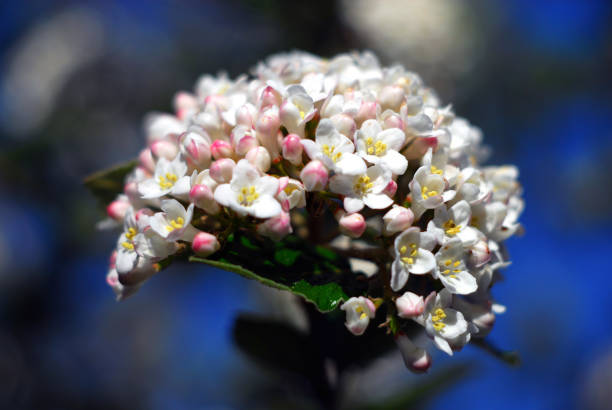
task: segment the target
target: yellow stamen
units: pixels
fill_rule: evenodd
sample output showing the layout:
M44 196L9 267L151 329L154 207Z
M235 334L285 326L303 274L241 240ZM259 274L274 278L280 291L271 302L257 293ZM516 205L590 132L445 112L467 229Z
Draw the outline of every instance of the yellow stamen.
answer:
M450 219L444 223L443 227L447 235L451 236L455 235L461 231L461 225L456 225L453 219Z
M125 234L125 235L128 240L132 240L133 238L137 233L136 229L132 228L129 228Z
M125 241L126 242L122 242L121 244L125 249L130 250L134 250L134 246L133 243Z
M432 197L439 194L438 193L438 192L434 190L429 190L427 186L423 186L421 191L422 199L427 199L428 197Z
M437 168L437 167L433 165L429 168L431 169L431 173L439 175L442 175L443 173L443 171Z
M373 187L373 183L372 183L370 178L366 175L363 175L356 178L353 188L354 191L359 194L364 195Z

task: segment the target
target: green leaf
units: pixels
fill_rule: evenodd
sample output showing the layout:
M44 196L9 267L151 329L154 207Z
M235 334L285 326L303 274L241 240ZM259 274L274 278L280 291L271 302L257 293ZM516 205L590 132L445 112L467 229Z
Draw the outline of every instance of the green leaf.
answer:
M95 173L85 178L84 184L102 203L107 204L114 200L117 195L123 192L125 176L134 169L137 164L137 160L133 160Z
M233 272L271 287L291 292L302 297L307 301L314 304L320 312L327 312L335 309L351 296L364 294L368 283L360 279L360 275L354 274L351 270L347 260L326 249L322 254L321 249L297 237L289 237L279 243L256 237L251 237L240 231L229 237L221 250L209 258L191 257L189 261L204 263L222 269Z

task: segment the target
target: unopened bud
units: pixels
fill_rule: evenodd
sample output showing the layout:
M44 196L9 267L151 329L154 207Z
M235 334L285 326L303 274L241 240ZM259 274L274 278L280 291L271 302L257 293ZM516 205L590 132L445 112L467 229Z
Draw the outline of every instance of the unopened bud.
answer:
M281 212L277 217L270 218L261 224L257 228L257 232L262 235L270 238L275 241L278 241L282 239L293 231L290 221L290 215L286 212Z
M281 104L282 99L279 93L271 86L267 86L262 92L259 102L260 110L266 109L271 106L277 106Z
M214 215L220 211L220 207L214 199L214 194L212 190L206 185L202 184L195 184L191 189L189 195L190 201L195 204L195 206L206 211L209 214Z
M115 220L123 220L127 211L131 206L129 201L119 199L112 202L107 206L106 210L109 217Z
M210 147L210 150L213 158L217 160L223 158L230 158L233 154L233 150L231 145L229 142L222 140L214 140Z
M386 86L381 89L378 98L382 109L390 109L394 111L399 111L400 106L403 101L405 93L402 87L396 86Z
M405 292L402 296L396 299L396 305L398 312L398 316L405 319L412 318L419 316L424 312L425 305L423 297L415 294L411 292Z
M307 191L319 191L324 190L326 186L328 181L329 174L327 169L321 162L317 160L313 160L306 165L302 170L300 174L300 177Z
M139 165L148 172L150 173L154 173L156 165L150 149L146 149L142 150L139 155Z
M382 192L383 194L387 195L392 198L395 194L397 190L397 184L395 181L391 180Z
M284 138L282 146L282 153L283 157L293 164L298 165L302 163L302 157L303 149L300 137L295 134L289 134Z
M414 214L412 210L398 205L394 205L383 217L384 229L384 233L388 235L405 230L411 226L414 220Z
M209 143L206 138L194 132L189 132L182 135L180 139L181 149L185 157L192 166L199 169L204 169L209 166L211 159L211 152Z
M342 215L339 219L338 223L339 223L340 232L344 234L353 238L359 238L364 232L366 228L366 223L364 217L359 213L348 214Z
M333 115L330 119L338 132L346 136L351 140L357 128L357 126L354 119L348 115L342 113L340 114Z
M232 132L231 137L232 144L234 147L236 153L240 156L245 156L248 151L259 145L256 137L255 132L252 128L248 128L244 126L236 126Z
M192 243L192 249L197 255L202 257L206 257L214 253L220 249L220 244L216 236L206 232L198 232L194 237Z
M150 145L150 149L152 154L155 158L164 158L170 161L174 159L178 153L178 146L174 143L167 140L159 140L154 142Z
M275 108L271 108L262 113L257 120L255 126L257 137L260 142L269 152L272 158L276 158L280 155L280 151L278 141L278 134L280 127L279 111Z
M418 347L405 335L401 334L396 339L396 343L401 353L406 366L410 370L417 373L426 372L430 367L432 362L431 357L426 350Z
M249 150L246 155L246 159L263 173L267 172L270 168L271 164L271 160L270 155L264 147L258 146Z
M377 114L378 107L376 102L363 101L357 114L354 119L358 125L369 119L375 119Z
M236 164L232 159L226 158L222 158L213 162L210 167L210 177L220 184L230 182L232 178L234 168Z
M236 112L236 124L244 126L248 128L253 128L253 124L256 113L256 108L251 104L247 103L238 108Z

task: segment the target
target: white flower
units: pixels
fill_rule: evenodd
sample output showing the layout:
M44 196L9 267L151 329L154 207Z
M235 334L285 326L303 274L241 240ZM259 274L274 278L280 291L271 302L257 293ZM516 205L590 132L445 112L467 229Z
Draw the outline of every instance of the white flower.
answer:
M374 318L376 309L373 303L366 297L361 296L359 297L352 297L341 306L341 309L346 312L346 320L345 324L348 330L355 335L362 335L365 331L369 324L370 320Z
M297 134L303 137L305 124L312 119L316 112L314 105L313 99L308 95L303 87L298 85L292 85L287 88L288 96L280 107L279 111L279 115L282 123L287 129L291 133Z
M470 206L465 200L461 200L454 205L449 209L443 204L435 208L433 220L429 222L427 231L434 234L439 244L443 245L453 238L459 238L466 248L476 243L478 239L478 231L469 225L471 220L471 210Z
M456 191L450 190L446 190L446 182L442 175L437 173L431 173L431 166L421 166L415 173L413 179L410 183L412 202L412 209L415 215L415 218L419 218L427 209L433 209L454 197Z
M355 135L356 146L358 154L367 161L373 164L385 164L395 175L402 175L406 170L408 165L408 161L403 155L399 153L405 141L405 135L403 131L398 128L390 128L383 131L381 126L378 121L373 119L365 121Z
M190 242L198 231L191 225L191 221L193 214L194 205L190 204L186 210L181 203L173 199L161 201L161 208L163 212L156 213L150 220L151 229L160 236L168 241L173 241L182 240Z
M190 177L186 175L188 167L186 162L181 155L177 155L174 160L170 162L163 157L158 160L153 178L146 179L138 184L138 189L143 198L147 199L158 198L169 194L181 196L187 195L189 191L189 185Z
M449 307L451 305L453 297L446 289L442 289L434 298L432 293L427 299L424 316L424 325L427 333L433 340L435 345L441 350L450 355L453 355L453 350L458 350L470 340L471 332L477 332L477 330L473 325L469 326L462 313Z
M394 243L395 259L392 265L391 287L394 291L398 291L404 287L408 279L410 273L420 275L425 274L433 270L436 266L436 261L434 256L431 251L435 244L433 237L426 232L421 232L418 227L413 227L406 230L396 238Z
M347 137L339 133L334 127L332 122L328 119L322 119L319 124L316 131L315 141L303 139L302 143L306 152L311 159L320 161L329 169L341 174L354 175L363 174L366 170L366 164L360 157L354 154L354 145Z
M440 280L445 287L453 294L470 294L475 292L478 287L476 278L469 273L464 262L464 258L465 252L461 240L457 238L453 238L444 245L436 254L437 269L434 270L433 277Z
M364 174L360 175L336 175L330 179L330 187L331 191L344 195L344 209L349 213L359 212L365 205L373 209L383 209L388 207L393 203L392 199L383 193L384 190L391 180L391 172L379 164L368 168Z
M240 215L244 215L248 214L258 218L271 218L279 215L282 209L280 204L274 197L277 193L279 184L278 179L267 175L261 176L259 171L245 159L244 159L239 161L233 171L233 175L229 184L223 184L218 186L215 191L214 196L215 200L221 205L229 207Z
M119 274L130 272L137 265L138 255L136 252L134 241L135 237L147 226L143 222L139 223L136 220L133 209L130 207L126 212L124 223L124 231L117 240L117 246L116 267Z
M279 190L276 196L282 206L284 211L287 212L295 207L302 208L306 206L305 186L300 181L286 177L281 177L279 180Z

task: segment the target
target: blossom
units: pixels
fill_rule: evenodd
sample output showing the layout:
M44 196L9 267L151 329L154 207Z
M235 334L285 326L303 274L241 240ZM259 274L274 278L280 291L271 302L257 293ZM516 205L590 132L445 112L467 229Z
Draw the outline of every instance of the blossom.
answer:
M182 156L178 155L171 162L162 157L158 160L153 178L147 179L138 184L138 189L143 198L148 199L161 197L168 194L181 195L189 194L189 182L190 178L186 176L187 170L187 165Z
M405 139L405 135L403 131L398 128L390 128L383 131L381 126L375 119L364 121L361 127L356 133L355 138L357 150L358 154L367 161L373 164L383 164L395 174L400 175L406 171L408 164L407 158L398 152L403 146Z
M371 319L375 318L375 311L376 309L373 303L366 297L361 296L359 297L352 297L344 303L342 304L341 309L346 312L346 320L345 325L350 332L358 336L363 334L367 328Z
M404 231L395 239L394 246L395 258L392 264L391 287L394 291L398 291L404 287L408 279L410 273L421 275L425 274L433 270L436 266L436 261L434 256L431 251L435 243L433 237L426 232L421 232L418 227L413 227Z
M192 240L197 231L190 223L193 216L194 205L190 204L186 210L179 201L172 199L161 201L161 208L163 212L156 213L150 220L151 229L160 236L168 241L184 240L188 242Z
M391 171L380 165L375 165L366 169L366 172L360 175L336 175L331 178L330 183L330 187L331 191L344 195L344 209L350 213L358 212L365 206L375 209L384 209L390 206L394 201L382 192L391 180Z
M469 225L471 220L471 209L469 204L464 199L455 204L449 209L443 204L435 208L433 220L428 223L428 231L433 233L440 244L444 244L453 238L458 238L466 248L476 243L478 236L477 230Z
M460 238L453 238L444 245L436 254L437 269L434 270L433 276L441 281L445 288L452 293L457 294L469 294L475 292L478 287L475 277L468 272L464 260L464 256L465 252Z
M292 85L287 88L288 96L280 107L279 114L282 123L287 129L291 133L297 134L304 137L304 128L306 123L315 115L316 111L313 100L302 86L296 85Z
M315 141L306 139L302 140L302 144L307 154L311 159L321 161L328 169L342 174L351 175L363 174L366 170L366 164L360 157L354 154L354 144L345 136L339 133L334 127L332 122L327 119L322 119L319 123L316 132Z
M222 184L217 187L214 194L215 200L220 204L228 207L236 212L240 215L251 215L258 218L271 218L279 215L281 211L281 205L274 197L278 190L279 183L277 179L267 175L261 176L259 171L245 159L239 161L234 169L231 181L227 184Z
M446 183L441 173L431 171L431 166L421 166L415 173L413 179L409 185L411 190L412 200L412 209L417 219L428 209L433 209L445 202L453 198L455 194L455 190L446 190Z

